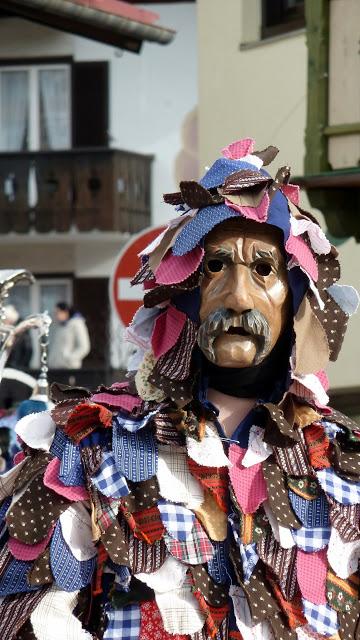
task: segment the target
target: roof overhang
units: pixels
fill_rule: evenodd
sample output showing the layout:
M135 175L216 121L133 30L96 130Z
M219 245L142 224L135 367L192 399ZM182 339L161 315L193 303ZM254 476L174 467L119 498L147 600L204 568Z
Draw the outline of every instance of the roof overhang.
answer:
M134 52L139 53L143 40L164 44L170 43L175 35L175 31L153 24L158 16L151 12L140 9L120 0L0 0L0 9L13 16L18 16L57 29L85 37Z

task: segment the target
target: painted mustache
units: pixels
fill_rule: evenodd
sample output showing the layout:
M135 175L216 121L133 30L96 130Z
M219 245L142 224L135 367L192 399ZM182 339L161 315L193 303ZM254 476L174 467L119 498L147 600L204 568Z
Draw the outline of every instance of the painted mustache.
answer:
M210 313L208 317L202 322L198 331L197 340L199 347L209 361L216 363L216 357L214 349L214 342L219 335L226 332L234 334L244 335L248 334L252 336L256 339L256 345L257 349L254 361L254 365L258 364L264 357L267 353L271 339L271 332L268 322L262 313L256 309L244 312L240 316L225 308L220 308Z

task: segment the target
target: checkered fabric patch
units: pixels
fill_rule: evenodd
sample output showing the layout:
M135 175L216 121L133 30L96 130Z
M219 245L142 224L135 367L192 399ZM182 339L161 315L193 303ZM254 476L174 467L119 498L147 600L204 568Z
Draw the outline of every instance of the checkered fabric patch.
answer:
M338 502L345 505L356 504L360 504L360 482L356 483L344 480L329 468L318 470L316 473L321 486L324 491L331 496Z
M108 622L107 627L103 636L104 640L130 640L138 640L140 631L140 606L135 604L118 609L109 608L107 611Z
M331 527L325 527L309 528L303 527L297 530L292 530L292 536L297 546L306 552L314 552L324 548L329 543L331 532Z
M259 557L256 551L256 543L249 544L245 545L239 542L239 548L243 566L243 572L244 584L248 584L250 580L252 574L259 559Z
M200 524L196 519L192 531L185 541L181 542L166 534L164 536L165 543L169 552L174 556L183 562L194 565L201 564L209 561L213 557L214 551L213 545Z
M316 605L303 598L304 612L305 616L313 630L320 634L330 636L336 633L339 627L338 618L336 611L326 604Z
M113 430L112 447L116 465L119 471L128 479L134 482L144 481L152 477L156 474L158 465L158 448L154 436L146 430L142 430L136 433L131 433L118 427L117 423L114 421Z
M157 411L151 411L140 419L136 419L130 418L127 414L127 416L119 414L116 416L115 421L119 427L125 429L131 433L135 433L147 425L152 418L156 415Z
M224 584L230 581L230 566L228 549L228 545L227 540L223 542L213 542L214 554L211 560L208 561L208 570L209 574L215 582L219 583Z
M103 494L107 497L116 498L124 497L130 493L125 477L119 472L115 464L115 459L113 453L109 452L104 452L103 455L102 462L97 472L90 478L93 485Z
M190 535L194 525L195 515L192 511L180 505L167 502L164 500L160 500L157 505L159 509L162 521L169 534L178 541L185 541L188 536Z
M317 498L313 500L306 500L289 489L289 496L292 508L305 527L326 527L330 525L329 514L329 506L324 494L322 494Z
M77 486L85 484L84 476L80 453L80 447L68 440L65 444L61 459L59 478L64 485L69 486Z

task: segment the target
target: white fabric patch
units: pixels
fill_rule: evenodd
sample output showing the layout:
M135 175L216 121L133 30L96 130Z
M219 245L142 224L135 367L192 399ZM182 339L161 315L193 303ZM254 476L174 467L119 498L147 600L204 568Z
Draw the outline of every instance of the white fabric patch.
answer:
M251 613L244 592L239 586L231 585L229 590L229 594L232 599L237 626L244 640L275 640L272 631L268 622L266 621L259 623L253 626Z
M45 595L29 617L37 640L64 640L65 636L67 640L92 640L92 635L83 629L81 623L72 613L77 603L79 591L67 593L53 586Z
M250 429L249 434L248 448L242 461L242 465L245 467L250 467L256 464L265 460L272 454L273 450L271 446L263 440L265 430L262 428L255 425L252 425Z
M331 533L327 554L329 563L335 573L341 578L345 580L350 575L356 572L358 568L358 563L360 556L360 540L352 542L344 542L341 538L337 530L333 526Z
M287 549L292 548L295 544L292 534L290 529L281 525L279 525L271 508L267 499L263 504L264 510L269 521L274 536L276 540L283 548Z
M0 499L1 501L5 498L9 496L13 493L14 486L16 479L25 463L27 458L26 458L12 468L7 471L7 472L0 475Z
M49 451L56 431L56 425L47 411L44 412L32 413L20 419L16 424L15 431L20 438L31 448Z
M201 611L198 603L195 597L191 592L190 588L184 587L165 593L155 593L156 602L160 612L165 630L169 633L174 634L193 634L199 632L203 627L205 620L205 616Z
M185 579L188 567L184 564L172 556L168 556L161 568L151 573L137 573L136 578L142 581L155 591L155 593L162 593L181 588Z
M178 503L182 503L188 508L194 511L200 507L204 500L204 492L202 486L191 474L188 467L186 453L183 448L174 446L159 445L159 454L157 478L159 483L160 494L168 501Z
M91 517L86 508L81 502L76 502L60 515L60 522L63 536L66 543L69 547L72 553L77 560L82 561L89 560L97 555L97 550L92 540L92 530Z
M145 351L151 349L151 343L150 341L155 321L161 310L155 307L150 309L141 306L135 314L130 325L124 330L123 334L124 340L128 341L136 345Z
M191 437L187 436L186 441L188 454L194 461L200 465L215 467L222 467L229 466L230 462L224 452L223 445L215 427L209 424L207 424L205 428L205 434L202 440L198 441Z
M358 309L360 300L358 291L353 287L349 285L344 285L334 284L329 286L327 290L330 295L345 313L350 316L356 313Z
M329 398L319 379L315 374L311 374L303 375L292 372L291 375L292 379L300 383L305 388L310 391L315 401L319 406L323 406L328 404ZM295 395L301 395L296 390ZM291 392L292 388L290 387L289 391ZM309 396L308 392L305 397Z
M309 236L311 247L316 254L328 254L331 249L331 244L320 227L315 223L309 219L301 218L299 219L292 216L290 218L292 232L294 236L298 236L306 232Z
M263 160L257 156L250 154L248 154L240 159L242 160L240 161L247 162L254 165L257 169L261 169L261 168L263 165Z

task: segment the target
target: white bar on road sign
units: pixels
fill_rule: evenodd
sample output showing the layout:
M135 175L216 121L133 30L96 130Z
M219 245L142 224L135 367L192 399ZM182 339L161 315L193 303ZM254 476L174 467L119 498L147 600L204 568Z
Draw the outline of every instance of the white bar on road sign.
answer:
M143 292L140 285L131 286L131 278L117 278L117 299L120 301L141 301L143 297Z

